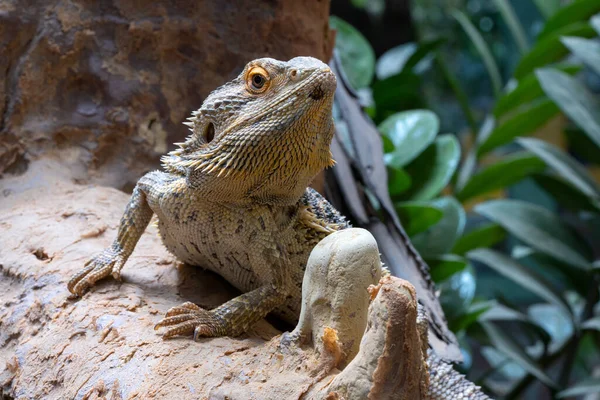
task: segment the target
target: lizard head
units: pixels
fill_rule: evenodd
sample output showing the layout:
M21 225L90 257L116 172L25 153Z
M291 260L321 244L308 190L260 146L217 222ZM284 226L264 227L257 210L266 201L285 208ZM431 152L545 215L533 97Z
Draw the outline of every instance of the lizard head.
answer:
M249 62L237 78L213 91L206 99L200 109L194 112L188 123L193 133L179 148L162 159L167 169L183 169L190 179L202 180L205 184L209 177L232 178L231 184L243 191L244 195L275 200L284 192L299 197L316 174L333 163L329 149L334 131L332 112L333 98L336 86L336 77L325 63L311 57L297 57L285 62L266 57Z

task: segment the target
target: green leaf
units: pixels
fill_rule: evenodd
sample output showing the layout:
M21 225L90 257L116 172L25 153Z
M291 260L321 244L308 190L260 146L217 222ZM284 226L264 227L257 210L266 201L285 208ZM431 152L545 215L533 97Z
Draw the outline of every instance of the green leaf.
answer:
M380 56L376 63L376 75L379 81L400 73L404 70L406 64L411 57L417 50L417 44L413 42L409 42L390 49Z
M542 207L522 201L514 200L496 200L480 204L475 207L475 211L502 226L513 235L530 246L557 259L584 270L590 270L590 264L583 254L587 254L589 250L585 248L584 244L574 236L571 230L553 213Z
M481 56L489 76L491 80L493 89L496 96L498 98L501 92L502 84L501 76L499 70L490 50L483 38L479 32L464 13L458 10L453 10L452 13L453 17L457 20Z
M494 116L498 118L515 109L524 104L529 103L545 95L535 74L531 73L519 81L517 86L511 91L505 94L497 101L493 111ZM574 75L583 69L579 65L565 64L558 64L553 67L571 75Z
M336 30L336 40L335 47L339 54L340 59L344 72L353 88L358 89L369 86L373 78L375 67L375 55L373 50L369 43L362 34L351 25L345 21L335 16L331 16L329 22L331 28Z
M441 52L436 52L435 60L438 67L443 76L449 85L457 100L466 119L470 129L473 134L477 131L477 126L473 112L469 104L469 100L459 81L455 75L450 69Z
M598 316L589 319L582 323L581 327L583 328L581 329L600 331L600 316Z
M533 134L555 116L559 113L559 109L551 100L543 99L534 102L522 107L508 118L501 122L492 132L485 141L483 141L477 150L478 155L480 156L500 146L510 143L515 137Z
M584 381L577 383L566 389L558 393L556 396L558 398L581 396L587 394L596 393L600 392L600 378L591 378Z
M581 83L575 79L561 72L550 69L543 69L536 72L542 87L548 96L555 101L564 113L570 117L573 122L583 129L592 140L600 147L600 100L593 94Z
M534 182L550 195L561 205L576 212L581 211L600 212L600 204L592 199L587 197L578 190L561 178L545 174L537 174L533 176Z
M468 313L475 294L476 286L476 281L473 268L470 264L463 270L453 275L448 279L435 286L440 292L440 302L449 321L449 328L455 332L457 327L453 325L453 321L458 319Z
M462 190L475 171L477 164L477 148L481 143L485 142L493 131L496 125L496 121L492 114L488 114L484 120L475 138L475 144L468 152L457 175L454 186L454 190L457 192Z
M542 304L533 304L529 306L527 311L530 318L538 325L544 328L551 338L548 349L550 353L554 353L560 349L574 334L574 325L572 322L572 315L565 311L562 307L552 304L540 303Z
M588 197L595 198L600 198L600 188L584 167L569 155L558 148L542 140L534 138L519 138L517 141L521 146L535 154L539 157L560 176Z
M401 168L396 168L387 166L388 178L388 189L391 196L395 197L401 194L410 188L412 181L411 177Z
M538 9L545 19L547 19L554 15L560 8L560 0L533 0Z
M418 200L428 200L437 196L443 188L447 185L455 171L460 159L460 146L455 136L451 134L445 134L437 137L435 141L421 154L412 162L406 166L406 170L412 178L413 185L404 195L407 199Z
M407 234L411 237L426 230L440 221L443 216L443 211L426 202L405 202L401 203L396 203L395 208Z
M558 61L568 54L568 49L562 44L560 40L562 36L568 36L591 37L595 36L595 33L588 23L581 22L566 26L538 41L528 54L523 56L514 71L514 77L519 80L525 77L536 69Z
M403 167L414 159L419 155L431 144L438 132L439 128L439 119L433 112L426 110L414 110L394 114L387 118L378 126L378 130L393 143L394 150L384 156L385 164L391 166L398 168Z
M471 177L464 188L456 196L462 203L466 200L494 190L508 187L518 182L536 172L545 170L545 163L536 156L526 152L520 152L504 158L494 164L488 166Z
M422 63L427 60L427 56L438 48L446 40L442 39L433 39L431 40L425 40L419 43L417 50L414 52L406 63L405 68L408 69L415 69L415 72L420 73Z
M550 335L535 321L528 316L518 311L499 303L497 303L487 311L480 317L479 321L516 321L522 324L527 328L534 332L544 344L550 343L551 339Z
M428 258L427 262L430 268L431 276L434 282L439 283L445 281L455 274L465 269L468 265L468 261L462 257L452 254L446 254L441 256L433 258Z
M568 49L598 74L600 74L600 44L595 40L573 37L562 37L562 42Z
M418 45L412 42L403 44L387 51L378 58L376 65L376 75L379 81L400 73L405 70L411 70L417 66L423 59L440 45L444 41L440 39L434 39L436 40L424 41Z
M564 130L567 139L569 151L575 154L576 158L581 158L592 164L600 166L600 148L596 146L592 140L577 126L572 125Z
M405 71L401 73L382 80L375 81L372 86L372 91L373 99L376 105L377 118L382 119L400 110L413 109L425 105L420 95L420 86L421 78L417 75L410 71Z
M443 211L443 218L436 224L432 226L424 232L418 234L412 237L413 244L424 258L428 259L437 257L448 253L453 246L457 238L460 237L464 229L466 218L464 210L459 202L455 199L451 197L442 197L429 202L430 205Z
M600 14L597 14L590 19L590 23L591 25L598 34L599 36L600 34Z
M474 229L463 235L457 242L451 252L461 256L474 249L484 247L492 247L506 238L506 232L499 224L488 224Z
M468 258L485 264L500 274L511 280L520 286L535 294L541 298L559 307L566 312L567 315L572 315L570 308L559 292L553 288L552 284L544 277L532 270L527 268L521 264L497 251L482 248L471 251L467 255Z
M449 323L449 328L454 332L458 332L462 331L466 329L475 322L480 319L482 315L486 313L495 303L492 301L478 301L480 302L475 302L469 305L465 313L461 315L457 318Z
M527 52L529 47L527 38L523 28L516 15L513 8L507 0L494 0L495 4L507 25L508 28L519 49L522 54Z
M556 384L550 379L536 362L530 358L520 346L509 336L496 327L493 323L487 322L482 322L481 324L485 330L490 340L497 349L508 357L516 362L533 375L549 387L556 388Z
M567 26L575 23L588 20L593 15L600 12L600 3L596 0L577 0L563 7L550 18L546 23L543 29L538 36L538 41L553 34Z

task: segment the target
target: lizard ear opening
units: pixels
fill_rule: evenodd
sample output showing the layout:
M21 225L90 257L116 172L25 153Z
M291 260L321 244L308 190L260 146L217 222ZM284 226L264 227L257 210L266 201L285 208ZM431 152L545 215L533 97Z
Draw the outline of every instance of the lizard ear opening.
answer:
M206 143L210 143L214 138L215 132L214 124L211 122L209 122L206 127L204 133L204 138L206 141Z

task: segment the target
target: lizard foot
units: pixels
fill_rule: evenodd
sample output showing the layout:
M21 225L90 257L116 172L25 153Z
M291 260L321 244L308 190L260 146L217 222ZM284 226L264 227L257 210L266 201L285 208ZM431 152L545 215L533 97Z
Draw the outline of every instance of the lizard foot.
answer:
M72 293L72 297L80 297L92 286L98 281L112 274L115 279L120 280L120 272L126 260L118 249L113 246L106 249L96 256L86 262L83 269L74 275L67 284L68 290Z
M189 335L193 333L194 341L201 337L208 337L223 336L225 327L224 321L212 311L206 310L190 302L186 302L178 306L174 307L167 311L165 318L158 322L154 328L156 330L162 327L169 327L163 334L163 340L178 335Z

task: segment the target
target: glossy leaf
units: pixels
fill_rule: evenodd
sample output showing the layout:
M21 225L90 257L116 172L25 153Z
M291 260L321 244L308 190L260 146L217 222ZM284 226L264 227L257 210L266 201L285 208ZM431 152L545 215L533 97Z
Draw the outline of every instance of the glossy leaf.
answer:
M537 363L529 357L521 347L509 336L496 327L493 323L487 322L481 322L490 340L497 349L516 362L526 370L548 386L555 388L556 384L549 378Z
M563 130L567 139L569 151L575 154L577 159L583 159L587 162L600 166L600 147L597 147L593 141L577 126L572 125Z
M553 16L560 8L560 0L533 0L535 4L543 16L547 19Z
M573 37L563 37L562 42L568 49L598 74L600 74L600 44L595 40Z
M405 71L401 73L382 80L375 81L372 86L372 91L373 99L376 105L376 116L378 120L385 118L400 110L414 109L424 106L422 98L420 96L420 84L421 78L417 75L410 71Z
M391 48L380 56L376 63L376 75L379 80L385 79L402 72L407 62L416 51L418 46L415 42L410 42Z
M526 53L529 47L527 38L524 30L513 9L508 0L494 0L495 4L503 18L521 53Z
M582 323L581 327L584 329L600 331L600 316L598 316L589 319Z
M519 136L526 136L534 133L548 122L559 113L559 108L550 100L544 99L529 104L529 105L522 107L516 112L497 126L483 143L478 147L478 155L480 156L498 147L509 143L515 138Z
M591 25L597 33L599 36L600 34L600 14L597 14L590 19L590 23Z
M516 109L520 106L531 102L545 95L535 74L533 73L521 79L513 90L505 94L497 101L493 111L494 116L497 118L501 117L511 111ZM574 75L583 69L579 65L565 64L558 64L553 67L570 75Z
M483 247L488 248L492 247L505 239L506 235L504 228L497 224L489 224L473 229L460 237L451 252L458 255L463 255L474 249Z
M542 140L534 138L520 138L517 141L521 146L535 154L539 157L552 169L560 176L588 197L596 198L600 197L600 188L584 167L569 155L558 148Z
M418 44L412 43L406 43L388 50L378 58L376 65L376 75L379 81L400 73L405 70L410 70L414 68L420 63L434 50L444 41L438 39L424 42Z
M386 119L378 126L378 130L393 144L393 150L384 155L385 164L391 166L398 168L403 167L414 159L419 155L432 143L439 130L439 119L433 112L426 110L414 110L394 114Z
M592 140L600 147L600 100L593 94L580 82L564 73L550 69L543 69L536 72L542 87L546 93L561 109L564 113L570 117L573 122L583 129Z
M562 36L595 37L595 32L588 23L579 22L561 28L544 38L539 40L529 53L523 56L514 71L514 77L519 80L524 78L536 69L547 65L554 62L558 62L569 53L567 48L562 44L560 40Z
M388 177L388 188L390 195L394 197L400 195L411 187L412 181L411 177L401 168L387 167Z
M496 121L493 115L489 114L484 120L475 138L475 145L470 149L465 158L457 175L454 187L455 192L461 191L475 171L477 164L477 147L482 143L484 143L493 131L496 125Z
M371 46L364 36L350 24L343 20L335 16L331 16L329 22L331 28L336 30L336 40L335 47L339 55L344 72L353 88L358 89L369 86L373 78L375 67L375 55Z
M453 332L459 332L466 329L471 325L480 319L482 315L486 313L488 310L494 306L495 302L491 301L478 301L470 304L467 308L466 313L465 313L452 321L448 323L450 328Z
M494 200L475 206L475 211L502 226L513 235L533 248L575 267L586 270L590 269L590 264L586 257L589 251L581 241L576 238L572 232L556 215L544 208L527 202L516 200Z
M440 293L440 301L448 319L451 321L467 314L474 297L476 288L476 281L473 267L469 265L461 271L453 275L448 279L436 286ZM449 328L453 330L457 327L450 324Z
M558 351L574 334L574 328L571 314L567 313L563 308L553 304L541 303L543 304L532 304L527 310L529 317L550 334L551 340L547 350L551 353Z
M409 190L405 193L405 198L415 200L428 200L436 197L449 182L453 175L458 165L460 158L460 146L455 136L450 134L445 134L437 137L435 141L422 153L412 162L406 166L406 170L412 178L413 184Z
M574 211L583 211L600 212L600 202L595 201L591 198L586 196L566 181L561 178L546 174L537 174L532 177L535 182L539 186L550 195L562 206Z
M497 65L489 48L479 32L474 26L466 15L462 12L454 9L452 12L453 17L457 20L467 35L474 45L481 57L487 70L489 76L492 83L493 90L497 97L500 95L502 84L501 76Z
M453 275L467 268L468 262L465 258L452 254L446 254L441 256L433 258L428 258L427 262L429 266L432 279L437 283L443 282L448 279Z
M471 177L464 188L460 192L456 194L457 199L463 202L468 199L494 190L508 187L518 182L536 172L544 171L545 167L545 163L536 156L526 152L514 154L486 167Z
M528 316L518 311L500 303L497 303L484 313L479 319L479 321L514 321L518 322L535 333L538 338L546 345L551 341L550 335L535 321Z
M402 203L396 203L395 208L401 220L403 226L407 234L411 237L426 230L440 221L444 215L442 210L433 206L427 202L404 202Z
M567 26L577 22L587 20L592 16L600 11L600 3L596 0L577 0L563 7L550 18L546 23L543 29L538 36L538 40L545 38ZM549 0L541 0L545 2Z
M579 396L596 393L600 392L600 378L590 378L590 379L577 383L564 390L560 392L555 396L558 398L562 398Z
M421 65L424 65L425 61L430 60L429 55L434 51L443 43L444 43L444 39L433 39L431 40L425 40L419 43L418 47L406 63L405 68L408 69L414 69L416 73L422 73Z
M437 65L441 73L453 92L458 102L473 135L477 130L477 126L473 112L470 107L469 100L461 84L455 75L448 66L448 64L441 52L436 52L435 59Z
M451 197L443 197L431 201L429 204L443 211L443 218L436 224L432 226L427 230L412 237L413 244L422 256L427 259L441 256L449 252L458 238L462 235L466 219L464 210L459 202L455 199Z
M500 274L511 280L520 286L535 294L541 298L559 307L567 313L567 315L571 315L571 311L569 306L559 293L546 278L499 252L489 249L481 249L472 250L466 255L469 259L478 261L488 266Z

